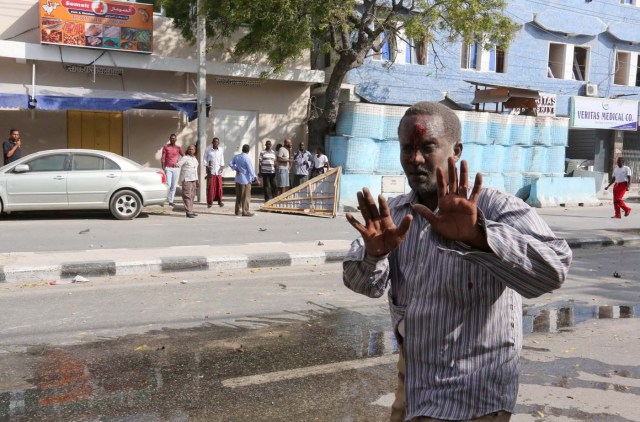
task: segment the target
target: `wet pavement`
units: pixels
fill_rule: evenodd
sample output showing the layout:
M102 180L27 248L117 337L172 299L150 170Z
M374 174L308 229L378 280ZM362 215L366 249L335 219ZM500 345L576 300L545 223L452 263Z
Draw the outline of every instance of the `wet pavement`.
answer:
M16 421L48 421L73 420L136 421L168 420L173 421L315 420L319 421L344 420L384 420L385 411L368 405L376 398L393 390L393 372L390 364L350 371L344 362L394 354L397 350L392 333L386 330L389 324L387 314L369 318L342 308L304 314L306 321L260 321L265 327L258 329L235 327L206 326L183 330L164 330L83 345L60 347L31 347L25 353L0 356L3 389L13 390L0 394L0 417ZM246 376L309 367L317 367L317 375L301 377L291 373L286 381L263 384L245 383L235 388L224 387L223 383ZM338 379L322 366L337 362L343 364ZM15 380L16 386L5 385L8 379Z
M167 329L86 344L52 347L42 346L30 347L25 352L0 355L0 387L0 420L23 421L254 421L386 421L388 409L371 403L393 391L397 348L386 314L365 315L342 308L329 307L290 318L257 318L248 320L262 328L207 325L190 329ZM571 336L575 329L590 329L589 323L617 323L614 319L638 321L640 306L593 306L567 304L559 306L524 310L525 331L534 333L525 337L521 394L531 388L544 387L547 403L550 390L561 389L567 400L574 400L581 390L614 392L637 402L640 393L640 369L637 365L619 364L571 355L569 348L558 358L546 343L557 343L557 336ZM639 420L620 416L616 410L594 413L582 408L553 407L543 402L531 403L531 393L519 399L516 421L543 420L612 421ZM377 359L371 367L357 368L357 362ZM606 330L619 328L609 324Z
M0 289L0 306L6 313L0 325L0 421L359 421L368 422L387 421L396 380L397 345L390 330L389 314L384 299L372 300L353 294L342 287L339 264L301 269L249 269L221 273L197 272L171 277L106 278L79 285L15 285ZM575 265L566 286L555 294L525 301L521 384L514 422L545 421L640 421L640 309L638 248L609 248L605 251L577 251ZM617 270L621 278L611 276Z

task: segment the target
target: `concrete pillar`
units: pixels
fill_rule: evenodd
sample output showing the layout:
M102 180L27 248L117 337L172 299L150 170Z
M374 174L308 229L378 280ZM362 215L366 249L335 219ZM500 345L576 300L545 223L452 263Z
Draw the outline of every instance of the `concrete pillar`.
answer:
M622 156L623 151L623 147L624 131L615 130L612 137L611 148L611 159L608 171L610 175L612 171L616 164L618 157Z

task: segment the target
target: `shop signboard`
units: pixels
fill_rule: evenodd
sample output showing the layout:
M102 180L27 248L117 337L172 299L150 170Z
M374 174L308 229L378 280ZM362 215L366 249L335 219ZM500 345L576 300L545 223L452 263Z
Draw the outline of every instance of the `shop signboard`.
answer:
M536 99L537 109L537 116L542 117L556 117L556 95L547 93L540 93L537 101Z
M581 97L572 97L571 118L571 128L609 129L635 131L638 127L638 101L633 100Z
M153 5L128 2L101 0L40 0L40 35L41 43L60 45L134 52L147 54L152 52L153 19Z

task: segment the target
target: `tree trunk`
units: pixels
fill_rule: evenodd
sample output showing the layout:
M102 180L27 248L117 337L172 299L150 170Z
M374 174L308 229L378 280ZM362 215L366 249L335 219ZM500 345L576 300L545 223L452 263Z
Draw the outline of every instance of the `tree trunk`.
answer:
M340 88L349 70L358 66L358 60L353 58L353 55L342 54L332 71L330 79L325 92L325 98L323 110L319 115L313 116L309 119L308 124L309 139L308 143L311 150L315 149L318 146L324 146L325 136L329 134L333 129L337 119L339 104Z

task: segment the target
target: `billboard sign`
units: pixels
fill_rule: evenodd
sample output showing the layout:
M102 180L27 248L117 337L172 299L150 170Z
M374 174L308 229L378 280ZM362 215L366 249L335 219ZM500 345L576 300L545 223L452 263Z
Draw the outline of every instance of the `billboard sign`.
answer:
M152 53L153 19L153 5L137 3L102 0L40 0L40 39L42 44L49 44L145 53Z
M638 127L638 101L632 100L609 99L605 98L594 98L577 96L572 98L571 117L571 128L578 128L607 129L636 131Z

